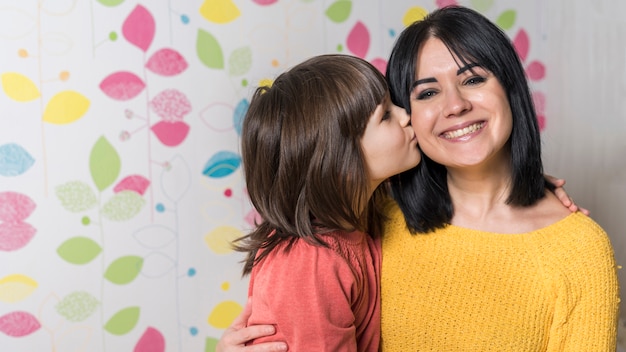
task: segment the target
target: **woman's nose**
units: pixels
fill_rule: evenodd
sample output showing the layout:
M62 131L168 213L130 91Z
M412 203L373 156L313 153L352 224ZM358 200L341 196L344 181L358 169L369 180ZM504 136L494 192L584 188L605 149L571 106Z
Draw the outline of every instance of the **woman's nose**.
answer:
M444 116L449 117L453 117L461 115L465 112L471 109L471 102L464 96L463 92L456 88L452 88L445 93L446 95L444 112Z

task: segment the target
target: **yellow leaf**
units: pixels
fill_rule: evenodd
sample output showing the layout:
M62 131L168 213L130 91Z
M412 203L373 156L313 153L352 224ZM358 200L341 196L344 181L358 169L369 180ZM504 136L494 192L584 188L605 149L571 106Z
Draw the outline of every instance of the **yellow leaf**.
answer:
M83 95L77 92L68 90L66 91L62 91L51 98L46 107L43 116L43 121L55 124L65 124L73 122L83 116L90 106L90 101Z
M266 78L262 79L261 79L258 84L259 87L268 87L268 88L272 86L273 84L273 80Z
M27 102L36 99L40 97L40 92L38 88L34 83L34 82L27 77L21 74L13 72L2 74L2 87L9 98L19 102Z
M211 22L219 24L222 24L230 22L234 20L240 16L240 11L237 7L232 0L205 0L201 6L199 10L200 14L206 19Z
M204 236L204 240L208 247L213 251L218 254L224 254L231 253L233 250L231 243L237 238L242 236L241 231L231 226L221 226L216 228Z
M227 328L238 315L242 312L243 308L239 303L232 301L223 301L216 306L210 314L208 318L208 324L218 329L223 329Z
M11 303L22 300L31 295L32 293L38 286L37 282L27 276L19 274L13 274L0 279L0 301Z
M402 21L405 27L409 26L411 24L416 21L421 20L428 14L428 11L422 7L419 6L415 6L408 9L403 17Z

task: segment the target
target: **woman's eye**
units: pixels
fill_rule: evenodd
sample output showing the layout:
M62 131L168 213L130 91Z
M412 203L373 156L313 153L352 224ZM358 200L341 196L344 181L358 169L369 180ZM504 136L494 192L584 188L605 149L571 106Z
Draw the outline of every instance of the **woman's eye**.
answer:
M468 85L476 85L482 83L483 83L487 80L486 79L485 77L478 76L474 76L467 79L465 83Z
M432 97L436 94L435 91L431 90L426 90L421 92L416 96L416 100L423 100L428 99Z

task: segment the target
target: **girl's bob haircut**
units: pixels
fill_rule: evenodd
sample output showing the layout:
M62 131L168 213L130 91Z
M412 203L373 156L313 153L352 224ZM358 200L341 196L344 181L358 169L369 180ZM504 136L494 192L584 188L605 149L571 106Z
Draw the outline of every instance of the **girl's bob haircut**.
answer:
M380 186L370 200L368 192L369 184L360 142L368 121L378 105L389 98L385 78L373 65L357 57L331 54L313 57L295 66L277 77L271 86L256 88L243 123L241 148L245 180L250 200L262 219L254 231L238 240L235 248L248 253L244 267L244 274L249 273L252 267L283 241L291 243L300 238L316 245L326 245L317 234L338 230L350 231L355 230L366 231L375 236L381 232L382 213L375 205L384 192Z

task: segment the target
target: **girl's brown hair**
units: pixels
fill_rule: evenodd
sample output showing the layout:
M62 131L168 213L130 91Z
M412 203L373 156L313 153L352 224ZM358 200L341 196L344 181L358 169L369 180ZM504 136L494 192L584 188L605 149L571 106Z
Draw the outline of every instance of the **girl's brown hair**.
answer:
M242 126L242 158L247 190L252 203L263 219L253 231L235 242L235 249L247 252L243 273L247 273L281 242L288 241L287 250L294 241L300 238L314 245L326 245L317 234L338 230L364 230L376 237L381 231L381 213L375 204L386 193L381 185L369 198L369 183L360 142L369 119L378 105L388 98L388 91L384 76L368 62L352 56L331 54L317 56L300 63L277 77L271 87L258 87L254 94Z

